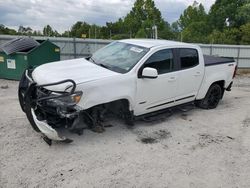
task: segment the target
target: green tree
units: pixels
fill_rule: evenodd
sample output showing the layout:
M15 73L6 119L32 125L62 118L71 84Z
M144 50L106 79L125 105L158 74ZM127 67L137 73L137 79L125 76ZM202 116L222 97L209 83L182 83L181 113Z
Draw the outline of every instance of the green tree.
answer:
M43 29L43 35L46 36L54 36L54 32L51 26L50 25L46 25Z
M208 41L207 34L208 32L206 30L207 26L206 22L194 22L192 23L182 31L182 40L186 42L197 43L207 43Z
M8 28L9 27L6 27L2 24L0 24L0 34L12 35L16 35L17 34L16 30Z
M33 30L29 27L25 27L21 25L20 27L19 25L18 34L25 35L32 35Z
M246 0L244 4L240 7L238 9L236 16L236 21L239 22L239 25L244 25L248 23L250 23L250 0Z
M90 38L89 33L92 33L91 26L91 25L85 22L77 21L79 22L77 22L71 27L70 36L75 37L81 38L82 36L82 34L86 34L89 39L89 36ZM91 37L94 37L94 35L93 33Z
M242 44L248 44L249 46L250 42L250 23L248 23L246 24L241 26L240 29L242 33L241 45Z
M65 31L60 35L63 37L70 37L70 31Z
M42 35L41 31L37 30L34 30L32 34L34 36L42 36Z
M185 29L186 28L191 24L195 22L206 22L207 20L207 13L206 13L203 5L201 4L198 5L200 6L188 6L188 8L184 10L183 15L182 13L178 22L181 29Z
M176 21L171 24L171 29L173 37L173 40L177 40L180 41L181 39L181 29L179 25L178 21Z
M133 37L138 34L138 32L142 34L143 29L146 34L146 30L151 30L151 28L155 25L157 26L159 31L165 29L165 23L162 17L160 10L156 8L155 4L153 0L136 0L132 9L126 16L124 19L124 28L126 28L126 32L132 34Z
M222 31L227 27L235 27L239 28L242 24L243 20L239 14L241 14L240 11L246 2L246 0L216 0L215 4L213 4L210 10L209 15L209 25L215 29Z
M241 38L241 31L239 29L235 28L227 28L223 30L225 31L221 31L215 30L210 34L208 38L210 43L215 44L240 44Z
M44 36L55 37L60 37L61 36L56 30L52 30L54 29L49 25L46 25L43 29L43 34Z
M207 23L208 16L202 4L196 5L196 4L192 6L190 6L184 10L183 14L180 17L178 21L179 28L181 29L181 39L186 42L205 43L208 41L207 36L209 33L210 29ZM178 27L175 26L177 31Z
M67 32L63 33L63 36L67 36L80 38L84 35L88 38L107 38L107 32L105 27L101 27L95 24L91 25L86 22L77 21L72 27L69 33ZM103 33L104 32L106 33Z
M147 35L144 29L142 28L137 31L139 32L137 32L135 37L138 38L147 38Z
M175 39L175 35L173 31L172 32L172 28L168 22L165 22L164 28L160 30L159 31L159 38L164 39L170 40L174 40Z

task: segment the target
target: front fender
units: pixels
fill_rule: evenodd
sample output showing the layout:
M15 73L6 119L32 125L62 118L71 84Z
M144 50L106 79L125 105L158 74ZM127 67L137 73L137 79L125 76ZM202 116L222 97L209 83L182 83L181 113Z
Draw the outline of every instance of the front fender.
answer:
M77 104L83 109L88 109L94 106L101 104L110 103L108 102L116 101L121 99L125 99L129 101L129 108L131 112L134 108L134 101L136 89L136 83L133 78L129 78L129 76L124 76L122 77L118 77L113 79L99 80L94 82L84 83L77 86L77 88L83 92L83 95L81 101Z

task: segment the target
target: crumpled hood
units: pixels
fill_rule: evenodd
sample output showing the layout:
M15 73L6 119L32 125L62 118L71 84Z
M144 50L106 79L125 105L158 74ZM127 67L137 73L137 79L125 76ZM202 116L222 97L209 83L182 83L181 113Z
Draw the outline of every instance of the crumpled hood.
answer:
M35 82L39 85L52 83L61 81L66 79L70 79L74 80L77 84L96 80L112 76L118 75L120 73L117 73L97 65L91 62L90 62L83 58L79 58L81 59L77 59L61 61L50 63L45 64L38 67L32 72L32 77ZM61 85L61 88L56 87L58 88L56 89L63 89ZM65 90L65 86L64 84L64 88Z

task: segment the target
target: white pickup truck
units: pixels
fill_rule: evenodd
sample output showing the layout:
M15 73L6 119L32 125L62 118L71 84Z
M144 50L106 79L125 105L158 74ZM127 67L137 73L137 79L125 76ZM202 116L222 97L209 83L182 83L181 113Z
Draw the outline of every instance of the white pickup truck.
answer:
M103 120L110 114L114 114L124 119L127 124L133 125L134 118L143 116L179 105L191 102L202 108L208 109L212 109L216 107L223 96L225 90L230 91L236 71L237 66L233 59L208 56L204 56L199 46L191 44L162 40L136 39L129 39L127 40L115 41L94 53L91 57L63 61L45 64L38 67L33 70L26 70L20 82L18 95L21 106L32 126L35 130L42 133L47 141L56 140L70 142L71 140L59 134L58 129L65 128L80 133L86 127L98 132L103 131Z

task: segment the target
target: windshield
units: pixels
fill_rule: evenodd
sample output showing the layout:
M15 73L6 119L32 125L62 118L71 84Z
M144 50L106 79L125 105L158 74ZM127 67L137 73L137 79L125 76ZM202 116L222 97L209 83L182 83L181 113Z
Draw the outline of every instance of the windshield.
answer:
M112 42L112 43L94 53L90 59L90 61L108 69L121 73L125 73L132 69L136 64L149 50L150 49L130 44L119 42Z

